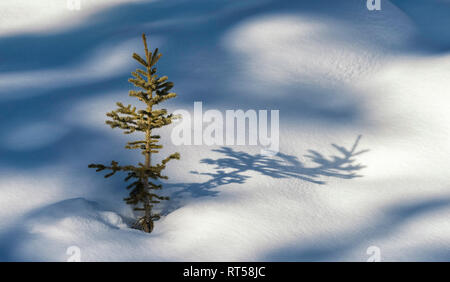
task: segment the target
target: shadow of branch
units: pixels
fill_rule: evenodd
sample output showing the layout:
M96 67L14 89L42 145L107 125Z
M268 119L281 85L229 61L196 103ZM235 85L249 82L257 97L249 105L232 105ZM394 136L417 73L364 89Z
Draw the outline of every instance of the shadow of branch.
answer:
M370 150L357 150L361 138L360 134L350 149L334 144L331 145L337 150L337 154L327 157L320 153L314 150L309 150L305 157L309 158L314 164L313 166L306 166L295 156L279 153L275 156L267 156L259 154L254 155L241 151L236 151L229 147L223 147L212 151L223 154L222 158L215 159L207 158L200 161L202 163L214 166L214 172L205 172L191 171L192 174L205 175L211 178L205 182L191 183L174 183L164 185L170 190L175 189L176 191L170 194L171 201L164 207L162 213L167 214L176 209L182 206L182 202L188 198L195 198L208 196L214 197L220 192L213 188L228 184L243 184L251 177L246 174L248 172L256 172L262 175L277 179L288 178L294 178L321 185L326 184L322 177L330 177L346 179L361 177L357 172L366 167L356 162L355 157L360 155Z

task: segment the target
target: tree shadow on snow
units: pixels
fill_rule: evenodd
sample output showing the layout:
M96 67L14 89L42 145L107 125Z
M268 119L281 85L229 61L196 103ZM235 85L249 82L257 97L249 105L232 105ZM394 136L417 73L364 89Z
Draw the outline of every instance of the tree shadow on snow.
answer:
M167 204L163 210L163 214L167 214L181 206L183 201L187 198L195 198L209 196L216 196L219 192L216 188L223 185L230 184L244 184L251 176L248 175L249 172L255 172L262 176L266 176L277 179L286 178L294 178L317 184L327 184L321 177L330 177L346 179L361 177L357 172L366 166L356 163L355 157L368 151L367 149L361 150L356 150L362 135L359 135L350 149L332 143L338 154L327 157L315 150L308 150L308 154L304 156L311 160L314 166L307 166L303 163L295 156L279 153L275 156L267 156L259 154L253 155L246 152L236 151L229 147L223 147L212 151L222 154L223 157L216 159L207 158L200 161L202 163L215 166L214 172L205 172L191 171L192 174L205 175L211 178L205 182L193 183L186 183L164 184L165 188L178 190L170 195L171 201Z

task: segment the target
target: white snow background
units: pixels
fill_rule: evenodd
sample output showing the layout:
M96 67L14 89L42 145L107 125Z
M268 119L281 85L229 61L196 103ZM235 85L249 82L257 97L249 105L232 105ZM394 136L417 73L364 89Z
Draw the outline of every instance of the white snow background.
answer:
M65 0L21 0L0 2L0 236L0 261L64 261L68 259L67 247L78 246L85 261L367 261L367 247L376 246L381 250L381 261L450 261L450 141L450 0L382 0L382 11L367 11L365 0L335 0L285 1L275 0L131 1L81 0L81 11L68 11ZM88 163L116 161L137 163L141 158L122 148L128 137L104 124L106 111L113 109L116 101L129 102L127 78L137 65L130 57L133 52L142 53L141 32L148 33L151 47L159 47L163 55L157 68L174 82L178 97L165 104L170 109L192 109L193 101L202 101L206 109L280 109L280 154L272 158L260 156L258 146L174 146L169 142L170 128L162 131L165 148L161 156L177 151L181 153L181 160L171 162L165 173L170 177L164 192L173 199L162 207L164 214L151 235L127 227L133 217L131 210L121 199L127 195L122 177L105 178L87 167Z

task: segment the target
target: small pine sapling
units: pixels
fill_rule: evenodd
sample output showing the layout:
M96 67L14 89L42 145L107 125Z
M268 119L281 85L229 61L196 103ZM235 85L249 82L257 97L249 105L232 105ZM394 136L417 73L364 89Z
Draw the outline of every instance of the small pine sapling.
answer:
M134 210L142 212L135 225L146 232L151 233L154 227L154 223L161 215L153 212L153 206L163 200L169 200L168 197L159 196L155 191L161 189L163 185L150 182L168 177L161 174L170 160L180 158L179 153L175 153L162 160L160 164L152 165L151 160L152 154L156 154L163 146L158 143L160 135L153 135L152 131L169 124L177 117L172 114L168 114L166 109L154 109L154 106L168 99L176 97L175 93L169 92L174 83L168 81L168 76L157 76L155 65L162 55L157 49L149 53L145 33L142 37L145 49L145 59L134 52L133 58L142 65L144 69L137 68L128 81L141 90L130 90L128 95L137 98L146 105L145 109L138 109L131 105L125 106L121 103L117 102L118 109L105 114L111 119L105 122L112 128L121 128L125 134L140 132L145 135L145 139L136 141L128 142L125 148L130 149L140 149L145 158L145 163L139 162L138 166L129 165L123 166L113 160L109 166L100 164L90 164L89 168L95 168L97 172L105 170L110 171L105 175L105 179L120 171L128 173L124 181L133 181L126 187L131 190L128 197L124 199L127 204L133 205Z

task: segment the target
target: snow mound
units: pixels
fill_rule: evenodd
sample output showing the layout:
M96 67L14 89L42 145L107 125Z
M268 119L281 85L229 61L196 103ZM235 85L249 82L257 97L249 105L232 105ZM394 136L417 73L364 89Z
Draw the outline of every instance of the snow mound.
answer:
M100 240L106 234L115 234L115 231L128 228L121 217L116 213L101 209L96 202L89 201L83 198L75 198L66 200L44 207L24 216L22 221L16 224L16 228L12 229L10 232L2 236L0 252L3 256L7 256L8 260L14 260L19 257L25 257L30 261L38 260L63 261L67 259L66 251L69 247L74 246L84 250L95 238L95 241Z

